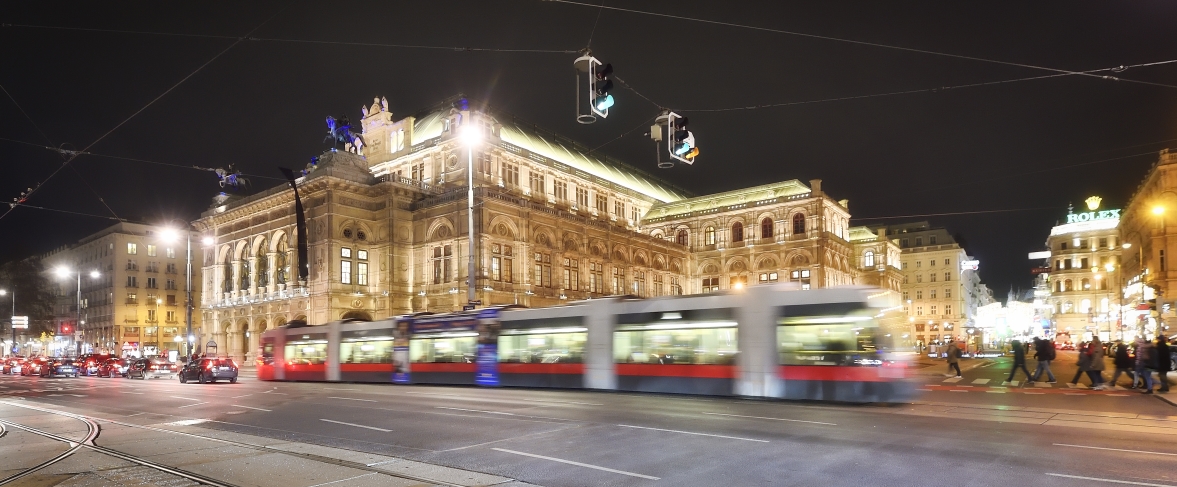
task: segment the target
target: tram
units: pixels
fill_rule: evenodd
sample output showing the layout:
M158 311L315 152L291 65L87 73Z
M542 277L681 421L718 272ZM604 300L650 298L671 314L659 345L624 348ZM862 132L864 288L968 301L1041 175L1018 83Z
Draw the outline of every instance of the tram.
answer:
M894 319L902 323L896 293L868 287L847 287L800 291L778 286L753 286L741 291L643 299L619 297L586 300L550 308L493 307L453 314L421 314L370 322L345 321L316 326L294 323L263 333L258 361L258 379L281 381L326 381L580 389L754 397L847 402L904 402L915 396L916 385L908 379L910 354L893 350L891 337L880 324Z

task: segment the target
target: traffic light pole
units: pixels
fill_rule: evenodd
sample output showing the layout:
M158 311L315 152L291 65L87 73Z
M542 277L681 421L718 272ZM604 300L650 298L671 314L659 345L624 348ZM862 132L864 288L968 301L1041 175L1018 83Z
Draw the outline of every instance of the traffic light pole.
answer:
M81 272L80 269L77 273L76 315L75 325L72 331L75 335L80 330L81 322L80 292L80 278ZM75 351L75 356L80 356L81 342L71 338L74 342L76 348Z

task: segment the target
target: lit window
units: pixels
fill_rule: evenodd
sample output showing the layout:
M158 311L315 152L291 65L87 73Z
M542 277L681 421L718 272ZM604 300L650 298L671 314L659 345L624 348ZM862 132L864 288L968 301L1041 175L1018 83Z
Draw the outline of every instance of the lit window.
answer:
M705 245L715 245L716 241L715 228L710 226L706 227L705 234Z
M147 245L147 255L150 256L156 256L156 249L155 245L149 245L151 244Z
M864 253L864 267L874 267L875 263L874 252L869 250Z
M917 290L916 293L916 299L923 299L923 291L921 290Z
M368 283L367 272L368 274L368 264L365 262L361 262L357 264L357 284L362 285L367 285Z
M368 251L366 250L358 250L357 253L357 258L360 260L367 260L368 258Z
M127 252L129 255L133 255L137 254L137 244L133 243L128 243L127 246Z
M352 261L341 261L341 283L347 284L351 284L352 274Z
M352 251L350 248L346 247L342 247L341 250L341 257L346 258L351 258L352 256Z
M166 257L169 258L175 258L175 251L174 249L169 247L170 248L166 248Z

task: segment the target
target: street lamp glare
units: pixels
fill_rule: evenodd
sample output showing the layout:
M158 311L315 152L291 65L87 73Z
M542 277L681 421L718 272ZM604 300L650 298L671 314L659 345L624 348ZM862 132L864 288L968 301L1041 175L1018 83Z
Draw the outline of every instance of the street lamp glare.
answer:
M202 238L202 243L205 245L212 245L216 242L215 241L214 237L206 236Z
M57 267L54 271L56 275L60 278L64 278L69 276L70 272L69 268L63 267Z
M175 242L179 240L178 232L174 229L170 228L164 228L160 233L161 238L165 241L170 242Z
M471 145L478 143L482 138L481 132L475 125L469 125L461 132L461 138L466 144Z
M98 278L101 276L100 272L96 270L92 270L90 273L90 277L97 279Z
M0 296L4 296L8 294L8 291L3 289L0 289Z
M1159 205L1152 208L1152 213L1155 215L1160 215L1164 214L1165 210L1166 209L1162 206Z
M1125 249L1131 248L1132 244L1129 242L1125 242L1127 243L1122 244L1122 248Z

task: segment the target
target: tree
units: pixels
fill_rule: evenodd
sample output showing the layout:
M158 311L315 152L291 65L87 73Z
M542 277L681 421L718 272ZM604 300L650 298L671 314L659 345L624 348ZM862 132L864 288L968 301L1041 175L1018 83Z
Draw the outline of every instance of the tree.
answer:
M30 336L38 336L44 332L54 333L54 307L57 298L54 285L39 259L34 257L20 260L7 262L0 266L0 287L8 292L7 299L0 299L0 316L8 315L13 309L11 300L15 292L15 314L28 316L30 327L26 334Z

